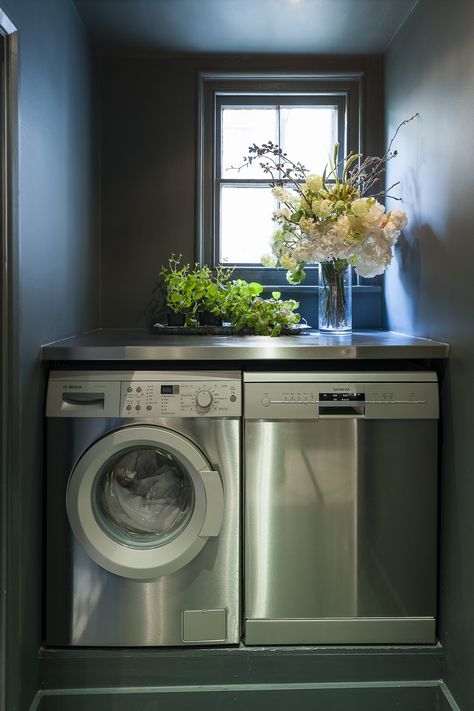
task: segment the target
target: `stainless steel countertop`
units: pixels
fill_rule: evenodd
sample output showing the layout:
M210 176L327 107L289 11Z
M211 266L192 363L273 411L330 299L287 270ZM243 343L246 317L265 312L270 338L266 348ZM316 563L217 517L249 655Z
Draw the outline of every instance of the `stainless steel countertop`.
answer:
M282 336L273 338L260 336L164 336L151 333L145 330L112 330L104 329L46 344L42 348L42 361L49 361L168 361L199 360L203 361L288 360L331 360L376 359L442 359L448 356L448 344L390 331L357 331L345 336L322 335L317 332L292 336Z

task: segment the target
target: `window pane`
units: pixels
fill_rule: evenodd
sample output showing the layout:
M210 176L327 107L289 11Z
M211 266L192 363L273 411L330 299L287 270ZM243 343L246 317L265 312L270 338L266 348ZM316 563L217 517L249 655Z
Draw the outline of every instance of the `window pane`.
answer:
M277 143L277 112L275 107L261 108L222 108L222 137L221 178L226 179L241 178L239 179L261 178L265 177L257 163L240 171L236 170L230 170L231 166L237 167L243 164L243 159L248 153L248 147L254 143L260 145L269 141Z
M292 161L300 162L313 173L322 174L329 157L332 153L334 145L337 141L337 107L326 106L301 108L281 107L281 146Z
M220 250L219 260L232 264L247 263L260 263L262 255L269 252L272 237L277 225L271 220L273 211L277 209L277 203L269 187L245 187L221 186L220 242Z

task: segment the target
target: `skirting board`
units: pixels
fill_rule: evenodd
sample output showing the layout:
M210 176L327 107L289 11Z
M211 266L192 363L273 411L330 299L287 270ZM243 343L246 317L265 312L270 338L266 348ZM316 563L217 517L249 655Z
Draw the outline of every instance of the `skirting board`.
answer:
M29 711L94 711L203 711L221 711L232 706L233 711L259 711L269 705L273 711L286 711L290 707L305 711L363 711L460 711L454 700L443 682L432 681L406 682L384 682L293 684L243 684L206 686L88 689L64 689L39 691Z

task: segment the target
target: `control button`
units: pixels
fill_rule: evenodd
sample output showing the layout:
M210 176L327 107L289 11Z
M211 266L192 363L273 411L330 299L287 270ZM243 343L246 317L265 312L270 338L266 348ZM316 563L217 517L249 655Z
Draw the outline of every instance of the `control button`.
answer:
M140 405L136 405L135 408L138 412L141 408L141 407Z
M212 403L213 399L211 393L208 391L204 390L200 391L196 394L196 402L199 407L203 409L209 409Z
M232 394L229 399L230 399L231 402L235 402L237 401L237 397L236 396Z
M152 406L151 405L147 405L146 409L149 411L153 410L152 409Z
M266 407L270 406L271 402L271 401L268 397L264 397L262 400L262 404L265 408Z
M137 393L141 393L142 392L142 388L141 387L137 387L136 390Z
M128 404L126 407L126 408L129 412L132 408L132 405Z
M127 393L128 391L129 393L133 391L132 387L129 386L127 389Z

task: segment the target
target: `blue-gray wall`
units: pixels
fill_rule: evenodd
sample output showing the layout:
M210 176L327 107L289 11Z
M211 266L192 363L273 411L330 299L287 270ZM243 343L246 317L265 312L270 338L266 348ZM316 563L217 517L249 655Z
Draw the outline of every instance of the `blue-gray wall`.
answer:
M474 484L471 405L474 398L474 304L473 277L474 251L474 172L472 166L474 151L474 4L460 0L422 0L394 40L386 57L386 101L387 135L391 134L400 121L419 111L420 118L403 128L398 143L399 155L390 167L388 180L402 180L402 194L410 220L405 239L397 251L397 258L386 279L387 322L390 328L449 341L452 348L448 371L443 386L443 450L441 502L442 525L441 540L441 637L446 650L446 682L463 710L474 708L474 567L472 551L474 546Z
M161 267L173 252L182 254L185 261L193 261L195 257L196 222L195 218L198 99L198 76L200 71L215 72L324 73L361 73L363 90L362 109L364 120L362 140L368 153L378 154L382 141L382 64L380 56L339 57L305 56L253 56L205 55L170 57L151 53L138 55L124 50L100 54L98 65L98 114L100 118L102 285L102 323L103 327L134 328L149 325L150 316L145 307L150 300ZM371 293L355 297L355 324L360 327L379 327L378 294Z
M37 655L41 640L42 568L42 507L43 457L42 434L44 386L38 351L42 344L98 325L98 265L99 253L93 229L92 179L94 162L92 152L90 49L86 32L71 0L0 0L0 7L19 30L19 287L20 299L18 315L19 339L19 422L14 424L20 445L17 466L10 473L10 502L7 616L7 679L8 711L27 709L37 686Z

